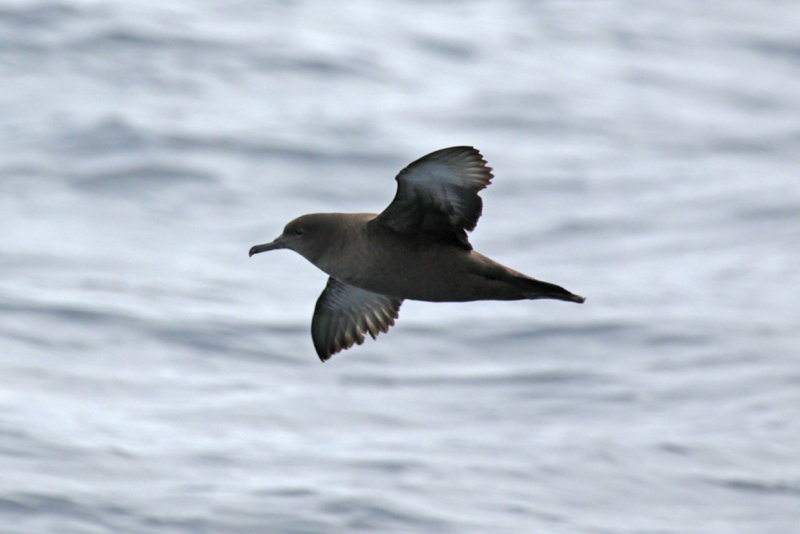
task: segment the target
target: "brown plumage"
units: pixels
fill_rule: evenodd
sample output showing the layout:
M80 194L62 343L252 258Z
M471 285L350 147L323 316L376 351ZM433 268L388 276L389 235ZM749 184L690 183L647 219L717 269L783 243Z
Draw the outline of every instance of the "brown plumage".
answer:
M318 300L312 321L312 338L319 357L324 361L337 352L363 342L366 333L374 337L393 325L403 300L445 301L554 299L581 303L585 299L556 285L536 280L502 265L472 250L466 232L474 229L483 208L478 192L489 185L493 176L481 154L473 147L452 147L434 152L408 165L397 176L398 187L394 201L380 214L317 213L302 216L288 223L282 234L272 242L252 247L249 255L285 247L296 251L330 276L327 286Z

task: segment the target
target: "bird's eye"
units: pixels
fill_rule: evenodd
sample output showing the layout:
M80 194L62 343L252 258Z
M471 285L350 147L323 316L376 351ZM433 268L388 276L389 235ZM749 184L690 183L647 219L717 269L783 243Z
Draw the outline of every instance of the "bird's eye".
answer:
M297 228L294 230L294 234L297 236L301 236L305 233L305 229L301 228Z

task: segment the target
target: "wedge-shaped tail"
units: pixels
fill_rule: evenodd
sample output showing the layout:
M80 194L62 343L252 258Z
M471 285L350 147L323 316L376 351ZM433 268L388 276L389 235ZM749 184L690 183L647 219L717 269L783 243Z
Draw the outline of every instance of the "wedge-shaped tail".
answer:
M585 297L574 294L560 286L550 283L523 276L515 276L513 279L513 284L519 288L527 299L553 299L581 303L585 301Z

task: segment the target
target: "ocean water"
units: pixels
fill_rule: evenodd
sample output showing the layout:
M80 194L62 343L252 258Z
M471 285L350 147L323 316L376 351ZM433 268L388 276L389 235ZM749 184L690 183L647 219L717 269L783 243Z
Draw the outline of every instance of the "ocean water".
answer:
M800 533L800 6L792 1L668 2L297 2L215 1L133 2L57 0L4 2L0 8L0 529L4 533L573 533ZM504 264L587 296L585 305L543 301L436 304L406 301L393 330L320 364L310 343L310 316L327 276L286 250L247 258L249 246L273 239L294 216L315 211L381 211L394 195L394 174L408 162L432 150L461 143L478 147L496 171L472 245Z

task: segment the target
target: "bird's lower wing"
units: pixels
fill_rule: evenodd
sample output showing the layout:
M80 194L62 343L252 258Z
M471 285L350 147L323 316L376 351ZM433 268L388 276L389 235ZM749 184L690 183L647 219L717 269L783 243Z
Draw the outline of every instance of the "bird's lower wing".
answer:
M326 286L316 304L311 327L312 337L315 348L321 360L326 361L334 354L355 344L362 344L367 333L374 339L381 332L387 332L397 318L402 299L364 290L330 277Z

